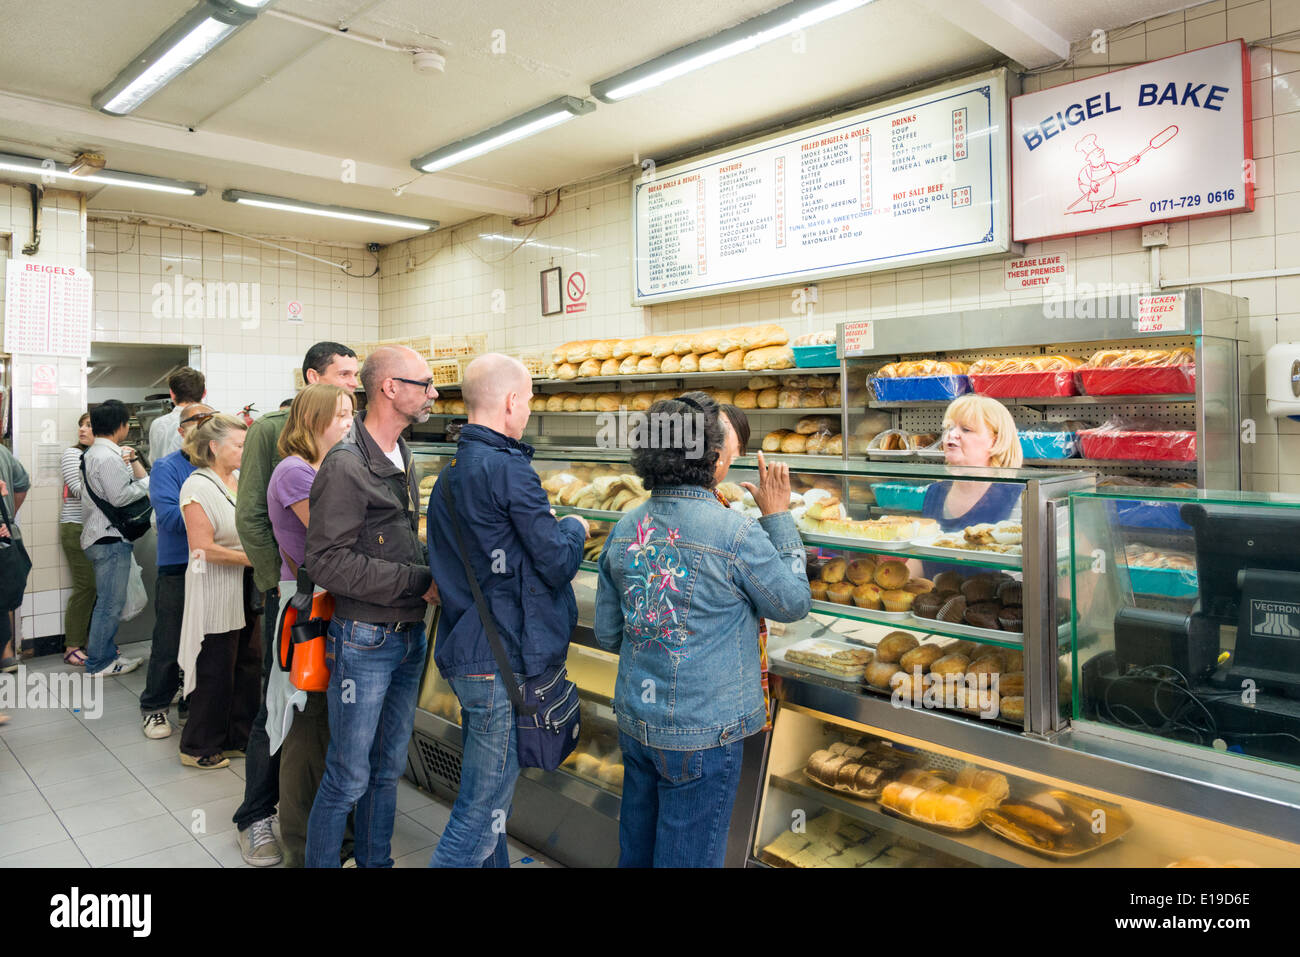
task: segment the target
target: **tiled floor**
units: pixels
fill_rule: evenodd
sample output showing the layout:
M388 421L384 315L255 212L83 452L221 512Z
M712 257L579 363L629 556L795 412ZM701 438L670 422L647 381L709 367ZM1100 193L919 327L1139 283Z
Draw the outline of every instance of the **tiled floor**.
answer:
M0 867L246 867L238 851L231 817L243 796L243 762L237 760L224 770L200 770L181 766L177 755L180 735L172 709L173 735L154 741L143 737L138 701L146 679L146 665L129 674L104 681L101 713L95 718L61 708L12 708L5 711L11 720L0 728ZM449 817L450 805L402 779L399 786L392 852L396 867L425 867ZM558 866L536 852L510 840L512 867ZM74 672L58 655L26 662L27 673ZM146 642L121 648L127 657L146 657L150 648Z

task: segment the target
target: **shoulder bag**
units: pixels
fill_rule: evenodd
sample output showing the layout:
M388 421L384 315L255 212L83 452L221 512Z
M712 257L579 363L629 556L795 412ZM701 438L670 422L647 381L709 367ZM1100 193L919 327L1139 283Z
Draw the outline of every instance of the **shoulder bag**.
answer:
M518 762L521 767L534 767L550 771L557 769L578 743L580 732L580 701L577 686L567 679L567 669L562 662L538 676L526 678L521 686L516 686L512 667L470 561L458 515L451 481L455 461L443 471L437 484L442 488L459 554L480 618L515 712Z
M150 497L146 494L122 507L110 505L95 492L88 481L83 451L79 466L82 476L84 489L94 503L106 517L111 525L119 531L126 541L133 542L139 539L150 529L153 510Z
M32 562L22 540L16 536L13 524L3 497L0 495L0 524L10 528L10 537L0 538L0 614L8 614L8 610L21 607L28 577L32 567Z

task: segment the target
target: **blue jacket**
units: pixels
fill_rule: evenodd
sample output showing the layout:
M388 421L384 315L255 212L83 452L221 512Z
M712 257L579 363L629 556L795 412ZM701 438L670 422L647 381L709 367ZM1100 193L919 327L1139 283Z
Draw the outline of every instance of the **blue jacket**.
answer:
M602 648L620 653L614 706L620 730L648 747L678 751L717 747L762 730L766 717L761 683L757 618L788 622L800 620L809 613L811 596L805 569L804 548L793 517L786 511L754 520L721 505L712 492L696 485L655 488L650 501L624 515L608 536L600 558L594 633Z
M183 483L197 469L179 450L168 454L156 461L150 475L149 494L156 518L157 532L157 566L186 565L189 559L188 539L182 513L179 506L179 491Z
M426 516L429 563L442 600L434 659L444 677L497 673L498 669L468 586L440 483L452 480L461 525L472 565L516 673L532 677L563 661L578 617L572 581L582 560L584 533L579 521L558 520L551 514L549 501L531 464L533 448L482 426L471 424L462 428L455 459L439 473Z

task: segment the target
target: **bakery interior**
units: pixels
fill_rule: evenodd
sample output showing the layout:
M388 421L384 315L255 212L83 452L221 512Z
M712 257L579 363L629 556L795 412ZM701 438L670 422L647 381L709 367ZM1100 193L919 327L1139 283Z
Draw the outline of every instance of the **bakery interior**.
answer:
M77 269L94 283L84 352L0 351L0 433L34 480L20 520L34 565L15 631L25 656L60 650L70 572L58 546L59 478L37 464L74 440L78 415L99 400L122 397L133 413L130 443L147 450L149 423L168 409L166 374L184 364L203 370L212 406L257 417L302 388L301 356L314 341L339 340L363 358L380 344L403 343L425 356L439 394L429 421L410 430L424 514L467 412L457 387L470 360L488 351L515 355L535 377L528 432L540 481L557 513L582 514L593 526L574 585L581 614L567 666L583 697L583 739L560 771L522 773L510 835L567 867L616 864L622 768L612 701L618 659L598 648L590 626L601 546L619 516L647 500L622 432L656 401L698 389L747 413L752 438L718 490L730 508L754 517L758 456L791 464L793 511L805 545L813 611L801 622L768 625L774 728L749 740L726 858L732 867L1300 867L1300 660L1288 614L1300 623L1300 401L1278 403L1273 380L1299 381L1300 232L1300 0L1033 2L1033 30L997 5L888 0L775 6L754 0L589 5L486 2L438 8L408 0L100 0L92 17L82 0L0 1L0 245L7 261ZM654 212L652 187L842 125L845 118L924 109L975 90L993 118L968 147L987 150L989 232L963 247L936 242L846 263L804 248L797 268L725 252L747 210L708 199L688 225ZM1152 214L1137 223L1017 240L1012 143L1016 99L1240 40L1252 205L1218 215ZM443 801L455 798L461 758L459 705L429 649L406 779ZM996 398L1018 431L1016 467L950 465L944 413L964 396ZM136 55L206 21L222 25L222 40L140 99ZM684 49L761 18L767 33L742 51L687 70ZM951 487L1009 504L997 518L950 526L934 501ZM1060 256L1064 281L1016 288L1008 261ZM791 201L840 187L776 163ZM1176 303L1178 323L1145 328L1139 318L1152 295ZM691 235L662 269L665 221ZM148 641L152 604L117 640ZM152 533L136 549L153 598ZM885 236L914 228L899 217L870 225ZM1200 156L1178 153L1178 176L1195 177ZM1278 624L1261 633L1251 614L1267 604ZM1154 137L1136 168L1168 155ZM664 57L672 77L642 68Z

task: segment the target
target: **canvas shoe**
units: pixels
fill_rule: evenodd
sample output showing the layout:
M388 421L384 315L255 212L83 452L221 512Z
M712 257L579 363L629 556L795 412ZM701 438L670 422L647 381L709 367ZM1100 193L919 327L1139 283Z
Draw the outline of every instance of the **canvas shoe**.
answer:
M243 831L236 830L236 836L243 860L250 865L259 867L279 865L283 858L281 850L272 830L272 816L254 822Z
M161 739L171 736L172 730L165 712L154 712L143 716L143 732L146 737L152 739Z
M143 659L132 659L119 656L115 661L106 668L94 674L106 677L116 677L121 676L133 671L141 665Z

